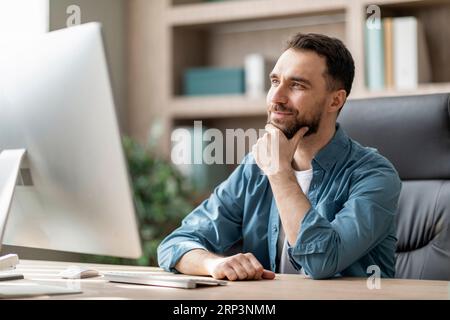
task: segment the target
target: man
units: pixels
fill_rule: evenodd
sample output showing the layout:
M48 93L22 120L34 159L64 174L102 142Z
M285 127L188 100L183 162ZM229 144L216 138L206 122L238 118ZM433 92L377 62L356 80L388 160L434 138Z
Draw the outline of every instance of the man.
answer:
M354 63L350 53L340 40L317 34L298 34L291 39L270 75L271 87L267 95L268 121L265 134L255 145L252 151L226 181L217 187L211 196L184 219L182 225L165 239L158 249L159 264L166 270L196 275L210 275L217 279L240 280L274 279L275 273L302 273L315 279L343 276L366 277L368 266L379 266L382 277L393 277L395 264L395 217L401 185L397 172L389 161L372 148L367 148L350 139L336 121L339 113L350 93L354 76ZM226 252L240 241L243 253L225 257Z

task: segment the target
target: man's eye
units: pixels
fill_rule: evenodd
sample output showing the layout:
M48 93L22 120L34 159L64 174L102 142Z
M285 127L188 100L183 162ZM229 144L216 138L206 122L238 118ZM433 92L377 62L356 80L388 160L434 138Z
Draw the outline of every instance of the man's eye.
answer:
M280 84L278 83L280 82L276 79L271 79L271 83L274 85Z
M305 89L305 86L299 83L292 83L292 87L299 89Z

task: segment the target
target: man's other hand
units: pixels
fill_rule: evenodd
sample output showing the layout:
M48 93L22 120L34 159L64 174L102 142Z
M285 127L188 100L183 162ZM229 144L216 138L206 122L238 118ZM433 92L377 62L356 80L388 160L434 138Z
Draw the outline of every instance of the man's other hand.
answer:
M209 273L214 279L227 279L232 281L239 280L250 280L271 279L275 279L275 273L269 270L265 270L261 264L252 253L247 253L243 254L242 253L228 257L219 257L208 259L207 266Z

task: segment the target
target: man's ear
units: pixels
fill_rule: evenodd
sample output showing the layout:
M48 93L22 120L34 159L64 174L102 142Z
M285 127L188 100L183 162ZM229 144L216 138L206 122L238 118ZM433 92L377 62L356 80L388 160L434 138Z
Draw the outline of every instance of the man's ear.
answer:
M343 89L341 89L334 92L333 93L331 104L328 107L328 112L333 112L331 113L338 112L342 108L346 101L347 97L346 91Z

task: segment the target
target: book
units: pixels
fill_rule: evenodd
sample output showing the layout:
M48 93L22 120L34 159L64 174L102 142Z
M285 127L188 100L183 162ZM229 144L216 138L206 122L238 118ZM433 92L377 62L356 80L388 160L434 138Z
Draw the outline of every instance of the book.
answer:
M365 31L365 47L366 69L366 84L368 89L372 91L375 90L380 90L384 89L385 85L385 78L384 43L383 24L380 24L379 28L374 27L370 29L366 24Z
M385 76L385 87L391 89L395 87L394 78L394 69L393 34L393 20L394 19L390 18L383 19L384 39L384 50L385 72L384 70Z
M394 68L395 89L412 89L417 88L418 84L431 81L431 71L429 57L423 26L417 18L413 17L401 17L393 19Z
M191 68L187 69L184 75L184 94L189 96L202 95L213 95L236 94L243 94L245 91L245 77L243 68L228 68L206 67L201 68Z
M266 95L270 85L269 75L270 71L270 63L265 59L263 55L259 54L250 54L245 57L245 83L246 93L247 97L252 98L260 98Z

